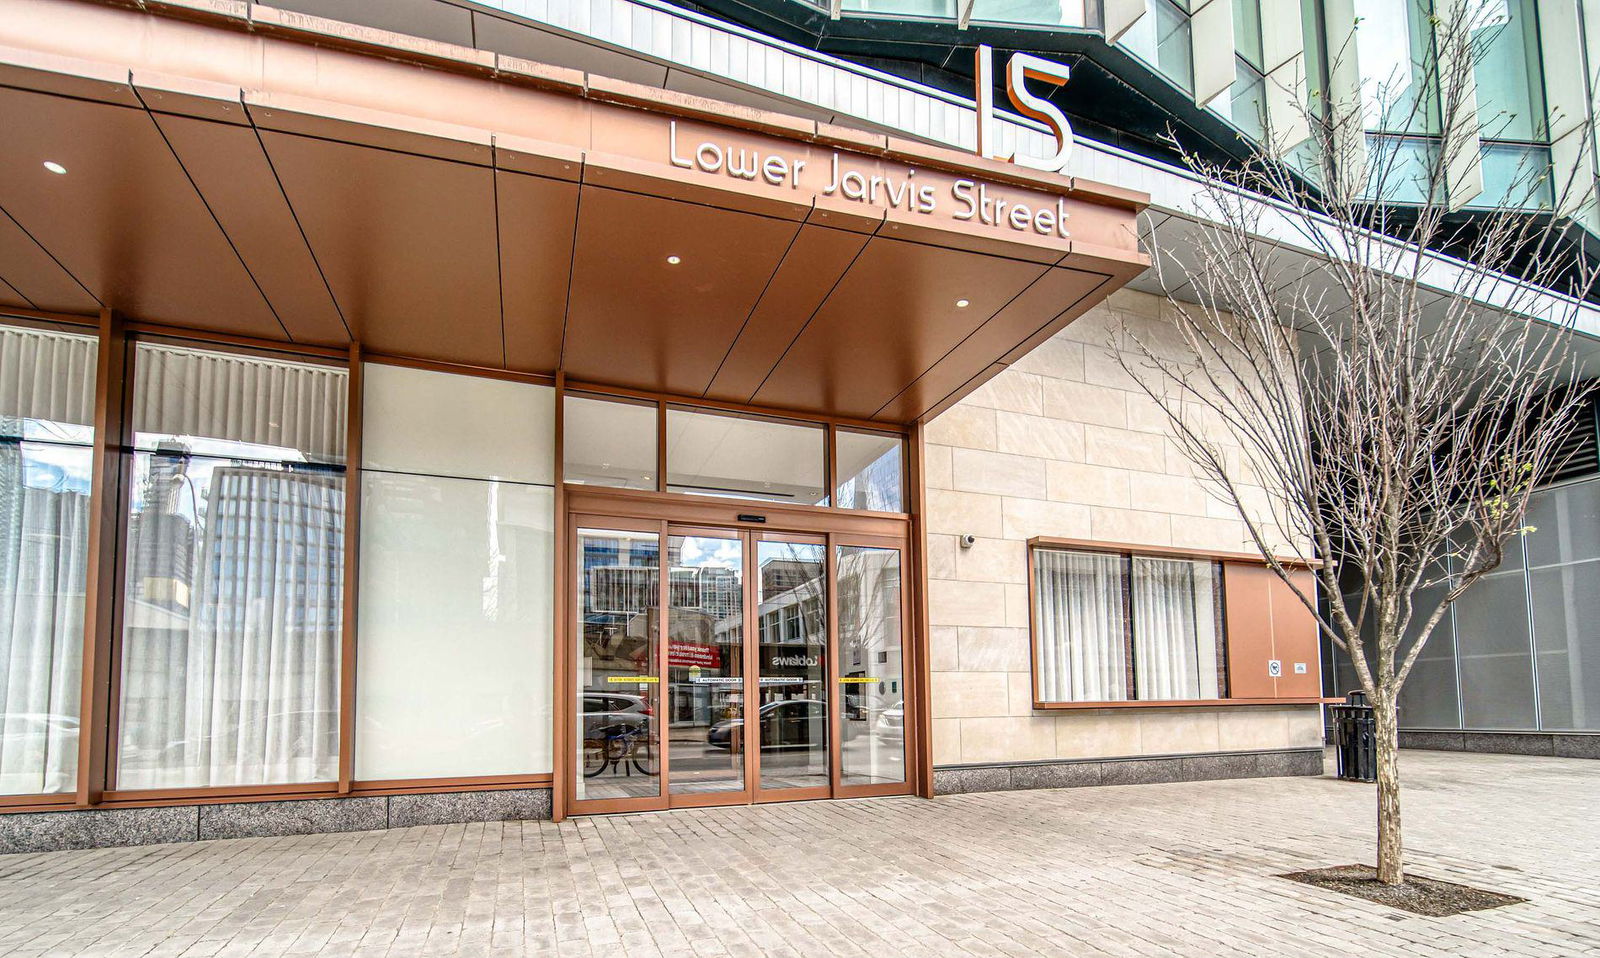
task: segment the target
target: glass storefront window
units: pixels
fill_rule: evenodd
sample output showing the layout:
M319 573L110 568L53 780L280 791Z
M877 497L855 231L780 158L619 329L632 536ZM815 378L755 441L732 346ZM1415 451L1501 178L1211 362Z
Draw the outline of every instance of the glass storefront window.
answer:
M563 457L565 482L622 488L653 490L657 488L657 434L658 410L655 404L623 401L568 394L564 398Z
M542 385L371 364L364 369L363 478L356 698L355 776L359 780L524 775L551 771L553 619L553 388Z
M1193 89L1192 51L1191 29L1187 14L1169 0L1146 0L1148 10L1121 39L1119 44L1186 91Z
M0 639L0 725L0 795L71 792L75 787L78 750L83 622L87 563L97 342L95 337L53 330L0 326Z
M896 512L905 512L904 441L901 437L840 429L836 433L836 451L838 486L835 503L841 508Z
M1475 85L1481 136L1487 139L1527 141L1543 141L1548 137L1536 6L1534 0L1468 0L1463 6L1472 34Z
M672 407L667 410L666 431L667 491L700 495L767 500L809 505L828 505L825 471L825 430L821 426Z
M344 454L347 372L341 368L261 357L142 343L137 346L131 424L134 431L127 525L117 786L125 789L330 781L337 777L344 506Z

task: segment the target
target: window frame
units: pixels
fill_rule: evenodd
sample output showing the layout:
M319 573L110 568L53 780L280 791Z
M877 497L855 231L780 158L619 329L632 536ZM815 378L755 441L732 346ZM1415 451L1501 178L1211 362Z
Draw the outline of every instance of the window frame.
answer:
M1230 634L1234 625L1229 619L1226 586L1228 567L1238 565L1266 566L1266 560L1258 554L1041 536L1027 540L1028 637L1032 706L1035 711L1091 709L1262 706L1324 703L1322 696L1235 697L1234 658ZM1129 695L1136 694L1136 662L1133 655L1132 560L1136 558L1212 561L1216 571L1214 593L1219 631L1217 641L1219 697L1198 699L1046 700L1040 694L1039 642L1041 637L1035 555L1040 551L1091 552L1121 557L1124 638ZM1276 559L1288 568L1315 569L1320 564L1297 557L1280 556Z

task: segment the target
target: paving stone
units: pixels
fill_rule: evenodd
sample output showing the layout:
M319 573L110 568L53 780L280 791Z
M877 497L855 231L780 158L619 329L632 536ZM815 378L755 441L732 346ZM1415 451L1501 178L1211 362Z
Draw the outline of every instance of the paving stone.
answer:
M1414 916L1273 876L1305 868L1372 860L1373 788L1308 775L1142 785L991 791L913 798L759 805L548 821L483 821L353 832L13 855L0 860L0 957L229 958L236 956L604 956L759 956L763 958L1036 956L1497 956L1548 958L1600 954L1599 844L1590 839L1600 810L1600 763L1580 759L1410 751L1401 755L1410 868L1418 873L1528 898L1527 903L1443 920ZM1006 784L1058 783L1119 765L1118 777L1186 770L1144 762L1048 763L1002 769ZM42 842L87 841L88 818L0 815L0 836L19 834L13 820L32 817ZM474 808L441 800L415 806L415 814L530 809L505 796ZM146 814L119 820L149 836L182 822ZM1278 753L1285 769L1323 763L1315 750ZM993 769L971 774L948 781L977 786L1001 780Z

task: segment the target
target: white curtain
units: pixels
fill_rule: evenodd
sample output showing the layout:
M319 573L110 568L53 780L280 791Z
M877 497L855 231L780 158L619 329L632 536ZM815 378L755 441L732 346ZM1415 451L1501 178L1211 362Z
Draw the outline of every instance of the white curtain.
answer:
M1038 549L1034 557L1037 626L1036 651L1041 700L1047 701L1120 701L1128 698L1125 646L1126 619L1122 591L1122 557L1111 554Z
M149 436L176 436L299 451L305 459L318 462L344 461L348 380L346 369L159 345L139 344L136 361L136 389L130 414L136 433ZM257 458L265 452L253 448L239 453ZM204 446L196 445L195 452L206 451Z
M88 476L90 471L96 342L92 337L41 330L0 327L0 794L31 794L67 791L75 788L85 579L88 548Z
M154 452L136 452L129 527L118 786L125 788L208 786L329 781L337 776L343 549L344 476L340 468L308 468L299 458L342 459L345 387L341 370L270 360L140 346L134 420L139 432L166 436Z
M1134 557L1132 585L1136 690L1139 700L1179 700L1212 699L1219 697L1213 563L1206 561Z

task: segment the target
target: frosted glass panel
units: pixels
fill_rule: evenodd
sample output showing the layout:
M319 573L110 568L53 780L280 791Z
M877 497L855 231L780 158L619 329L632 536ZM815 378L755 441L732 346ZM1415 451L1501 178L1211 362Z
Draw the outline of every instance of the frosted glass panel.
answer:
M554 482L553 388L536 384L375 364L365 364L363 385L364 405L362 455L364 468L389 471L550 484Z
M1600 730L1600 642L1596 642L1596 623L1600 623L1600 560L1532 570L1531 577L1542 729L1557 730Z
M1467 729L1524 730L1535 728L1533 679L1524 576L1508 554L1506 565L1514 569L1485 576L1462 596L1455 605L1464 720Z
M545 773L551 770L552 541L553 489L543 486L368 472L363 477L357 694L356 777L362 780Z
M1447 611L1433 631L1400 693L1401 724L1408 728L1460 728L1460 718L1456 681L1456 671L1452 613ZM1415 598L1415 610L1411 627L1400 649L1401 659L1409 653L1421 628L1437 608L1444 595L1443 586L1420 589Z
M1534 528L1524 536L1529 566L1535 568L1547 565L1600 558L1600 481L1590 481L1536 492L1530 498L1525 524Z

